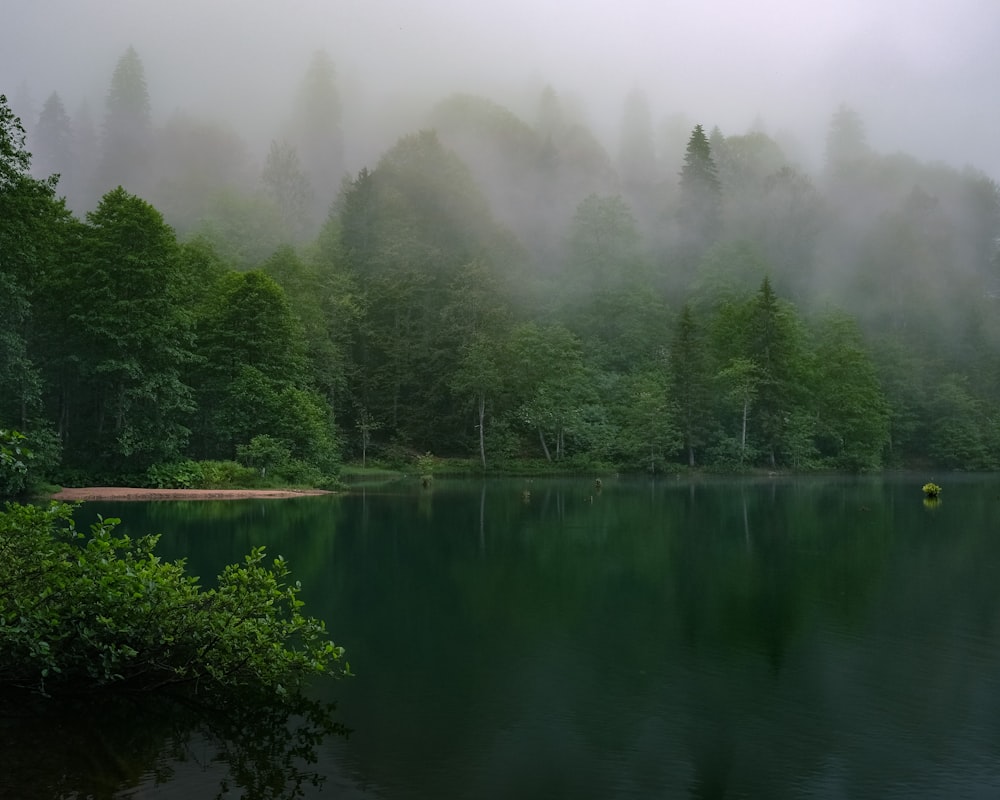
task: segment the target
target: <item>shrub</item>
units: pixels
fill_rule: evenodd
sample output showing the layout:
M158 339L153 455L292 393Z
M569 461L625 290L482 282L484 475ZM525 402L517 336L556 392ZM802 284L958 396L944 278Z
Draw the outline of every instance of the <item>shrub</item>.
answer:
M44 693L114 688L142 691L184 687L203 691L251 688L281 694L300 690L307 676L318 674L340 675L350 673L341 649L328 639L324 622L302 615L299 583L290 583L288 565L279 557L266 564L264 548L254 548L241 564L227 566L214 589L202 590L195 579L186 575L183 562L164 563L153 554L158 536L135 538L116 534L117 519L103 519L91 526L89 538L75 529L71 506L55 503L46 508L8 504L0 516L0 684Z
M147 472L147 481L149 486L156 488L168 488L189 489L202 488L205 480L201 466L198 462L189 460L167 464L157 464L150 467Z

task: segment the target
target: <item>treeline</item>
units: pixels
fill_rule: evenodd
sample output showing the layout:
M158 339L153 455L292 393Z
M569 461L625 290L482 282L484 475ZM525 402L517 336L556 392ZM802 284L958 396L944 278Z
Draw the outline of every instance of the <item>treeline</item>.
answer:
M1000 466L1000 320L998 316L1000 203L996 184L983 174L871 151L859 116L843 107L832 118L823 173L809 175L764 131L732 136L694 126L671 154L656 139L643 98L636 93L626 100L620 153L613 159L551 89L543 93L533 125L486 99L456 95L433 109L427 130L403 136L377 163L331 187L334 163L305 168L326 145L338 152L341 134L330 62L319 57L311 69L313 92L302 91L301 144L274 142L255 191L227 197L222 217L207 187L190 191L198 219L175 216L182 240L153 205L119 185L80 220L59 200L56 179L32 177L23 129L4 101L0 195L0 426L26 430L52 463L60 452L62 481L148 479L183 461L238 461L256 469L279 463L291 479L311 482L336 473L341 458L403 462L419 453L475 457L483 469L502 469L532 458L574 469L595 466L660 471L689 466L727 470L764 468L868 470L897 465L989 470ZM108 113L131 84L135 112L149 121L145 90L137 55L130 50L113 78ZM311 223L315 181L335 199L323 224Z

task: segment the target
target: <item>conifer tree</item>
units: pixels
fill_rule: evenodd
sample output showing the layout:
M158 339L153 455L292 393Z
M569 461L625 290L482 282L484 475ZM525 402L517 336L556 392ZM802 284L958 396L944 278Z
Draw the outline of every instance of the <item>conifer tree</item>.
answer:
M709 141L701 125L696 125L689 139L680 176L680 191L678 215L680 260L686 272L690 273L697 260L718 237L721 225L721 205L722 191Z
M33 133L33 172L41 179L57 173L64 188L70 180L70 172L73 168L72 137L72 130L69 117L58 93L53 92L46 100Z
M107 98L101 145L101 159L98 174L98 192L105 193L120 185L132 192L144 193L150 181L150 161L152 153L151 108L143 64L134 48L130 47L119 60L113 73Z
M323 219L338 191L344 174L342 111L333 62L325 51L321 50L313 54L307 71L300 84L290 125L289 138L297 150L303 170L313 188L314 193L310 204L310 214L316 220Z

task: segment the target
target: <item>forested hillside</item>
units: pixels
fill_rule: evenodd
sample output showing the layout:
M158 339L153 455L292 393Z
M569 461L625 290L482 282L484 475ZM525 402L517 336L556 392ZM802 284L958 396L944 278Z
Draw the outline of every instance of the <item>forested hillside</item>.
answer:
M156 122L140 55L129 48L111 77L100 136L88 116L71 118L54 92L27 129L5 98L0 99L0 429L24 431L40 469L57 482L176 481L180 464L235 461L255 471L279 464L287 479L315 483L335 474L342 459L404 463L418 454L467 457L489 471L535 459L561 468L869 470L905 466L982 470L1000 468L1000 193L992 178L976 170L873 151L862 119L847 106L831 110L823 166L811 171L763 127L741 132L654 122L641 91L624 98L618 151L612 154L588 126L584 112L549 87L536 98L533 118L473 94L445 97L371 165L345 175L342 142L353 121L342 119L334 62L318 53L294 93L294 111L259 160L226 123L176 112Z

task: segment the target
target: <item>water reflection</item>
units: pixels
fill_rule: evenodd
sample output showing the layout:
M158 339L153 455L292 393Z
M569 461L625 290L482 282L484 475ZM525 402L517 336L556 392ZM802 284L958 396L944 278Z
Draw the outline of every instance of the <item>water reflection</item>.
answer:
M1000 796L1000 536L1000 478L948 477L947 502L932 510L923 506L919 478L824 478L621 482L607 477L598 495L591 480L436 481L429 492L415 482L347 496L269 504L262 520L259 505L214 508L168 506L92 509L134 524L131 532L164 531L164 558L187 557L193 573L210 576L256 543L285 556L304 587L303 598L346 648L357 677L317 689L340 702L338 717L357 729L348 742L334 736L316 747L316 772L328 778L320 791L298 776L303 795L379 798L638 798L655 797L880 798ZM112 782L121 797L195 799L220 793L222 770L235 797L238 757L197 731L187 741L187 760L147 757L140 768ZM157 784L155 769L171 770L172 781ZM312 765L292 761L303 776Z
M322 786L330 776L316 769L317 749L330 736L345 736L349 732L334 717L334 704L300 697L280 699L242 694L237 697L216 698L212 701L180 697L120 696L87 697L61 701L18 695L0 697L0 751L4 768L0 774L0 797L24 800L53 800L57 798L141 798L161 796L158 790L168 785L170 797L239 797L248 800L279 800L302 797L308 789Z

